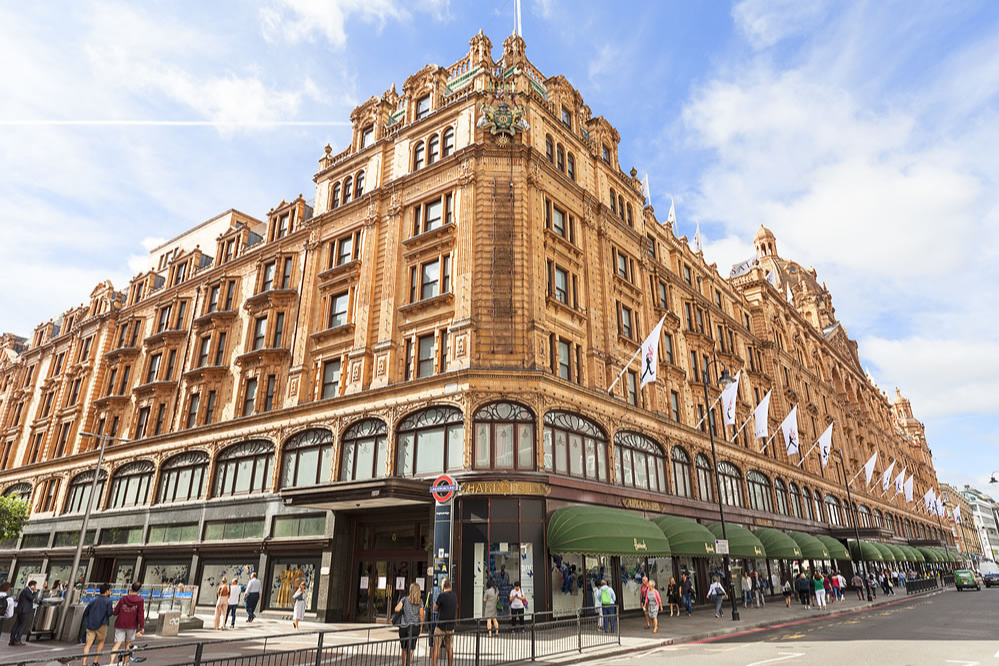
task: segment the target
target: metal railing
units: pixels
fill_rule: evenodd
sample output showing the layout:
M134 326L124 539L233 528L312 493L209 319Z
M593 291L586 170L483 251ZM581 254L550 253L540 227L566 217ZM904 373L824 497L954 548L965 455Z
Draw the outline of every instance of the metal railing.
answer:
M933 577L934 578L918 579L907 581L905 589L908 595L920 593L935 589L939 587L937 578Z
M280 634L262 637L246 636L234 639L191 641L136 648L133 655L144 659L146 666L396 666L402 661L403 639L399 634L399 627L385 626L370 629L351 628L323 631ZM492 635L486 628L483 620L458 620L450 636L451 648L455 660L467 666L499 666L610 645L620 645L620 607L611 607L612 613L604 615L591 608L555 617L550 613L535 613L521 626L503 625L498 633ZM447 659L445 639L436 630L434 623L426 622L420 629L419 634L409 639L412 650L409 666L432 666L435 643L439 643L439 659ZM28 659L11 663L24 666L52 663L53 655L42 658ZM82 652L56 655L62 663L79 663Z
M943 586L954 584L955 579L953 574L948 573L943 575L941 581L942 579Z

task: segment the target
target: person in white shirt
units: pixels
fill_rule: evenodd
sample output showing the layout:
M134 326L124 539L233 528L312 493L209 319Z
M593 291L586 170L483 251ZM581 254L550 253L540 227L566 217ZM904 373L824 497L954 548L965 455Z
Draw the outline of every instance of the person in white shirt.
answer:
M11 586L11 582L3 582L0 586L0 621L9 619L13 616L16 600L10 593Z
M232 582L230 585L230 592L228 602L227 616L231 616L231 627L234 628L236 620L236 615L240 598L243 588L239 583L237 578L233 578ZM229 617L223 619L223 627L227 618Z
M250 574L250 578L246 588L246 593L244 598L247 615L247 623L252 622L255 617L255 611L259 600L262 587L260 580L255 572Z
M713 601L715 605L715 618L722 618L722 605L727 593L716 577L710 585L707 595L707 600Z

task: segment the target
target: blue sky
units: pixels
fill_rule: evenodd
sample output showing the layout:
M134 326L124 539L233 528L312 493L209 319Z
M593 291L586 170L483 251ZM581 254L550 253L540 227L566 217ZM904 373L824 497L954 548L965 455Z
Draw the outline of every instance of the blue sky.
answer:
M900 385L925 423L941 481L982 484L999 465L998 396L999 240L999 3L981 2L654 2L524 1L523 29L529 56L545 75L564 74L580 91L595 115L605 115L622 133L621 166L649 172L654 202L662 218L675 197L681 233L691 234L698 219L706 239L705 256L723 269L751 255L751 238L761 223L775 231L781 254L815 267L831 289L838 317L860 345L862 361L886 393ZM0 258L8 275L0 295L0 329L23 333L85 298L98 280L111 279L119 288L146 266L144 249L231 207L261 217L282 199L313 195L311 177L326 142L339 152L349 136L348 115L358 103L402 81L428 62L446 66L465 54L469 37L483 28L498 53L513 24L513 1L291 0L127 3L101 2L0 3L0 234Z

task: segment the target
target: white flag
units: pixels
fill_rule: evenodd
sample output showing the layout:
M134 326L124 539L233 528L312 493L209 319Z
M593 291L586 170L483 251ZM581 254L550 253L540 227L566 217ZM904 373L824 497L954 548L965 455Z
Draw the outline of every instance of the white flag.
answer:
M766 274L766 278L769 283L776 288L777 284L776 276L773 271L768 271Z
M736 375L734 379L722 392L721 398L723 413L723 421L724 425L734 425L736 420L736 404L738 393L738 387L741 374L741 369Z
M800 445L797 421L797 408L795 405L780 426L783 432L787 455L791 455L795 453L799 453Z
M883 491L887 491L891 484L891 475L896 464L896 461L893 461L889 467L884 471L882 479L882 487Z
M755 409L753 414L754 418L755 438L760 439L766 439L769 435L768 427L769 403L772 391L768 391L764 398Z
M786 287L786 299L788 303L793 304L794 300L790 285L791 284L787 284Z
M865 486L869 486L872 477L878 454L876 450L875 452L865 465L864 470L865 468L866 476Z
M678 237L675 210L673 199L671 197L671 202L669 211L667 219L667 224L670 224L674 235Z
M658 356L658 345L661 334L661 328L665 318L665 314L642 344L641 356L642 360L641 380L640 389L647 384L655 382L657 378Z
M903 469L894 481L896 493L894 494L900 494L903 492L904 484L904 480L906 472L905 467Z
M754 255L749 259L733 266L730 272L730 278L735 278L747 273L758 264L758 258Z
M954 508L953 513L954 521L958 524L962 524L961 516L960 512L960 508L959 506Z
M942 498L938 497L935 500L935 511L938 517L945 517L945 507Z
M924 495L924 507L929 511L933 506L936 498L935 493L931 487Z
M652 204L649 182L648 172L646 172L645 177L643 181L643 194L646 199L648 206Z
M905 499L907 504L913 501L913 475L910 475L906 482L904 484Z
M833 424L831 422L830 424L818 440L820 449L821 459L821 463L823 470L826 466L830 457L831 447L831 440Z
M692 250L696 253L700 253L703 251L702 242L702 238L698 221L696 228L695 234L693 239Z

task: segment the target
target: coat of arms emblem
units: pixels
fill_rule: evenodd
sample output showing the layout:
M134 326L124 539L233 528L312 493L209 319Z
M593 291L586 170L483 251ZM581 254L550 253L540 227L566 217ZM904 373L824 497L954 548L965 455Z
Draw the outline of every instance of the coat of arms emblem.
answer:
M482 103L480 107L481 115L477 123L477 127L489 130L491 134L497 136L497 143L504 145L510 142L510 138L518 131L526 131L531 128L524 118L526 112L523 106L518 104L509 102L503 97L497 97L490 102Z

